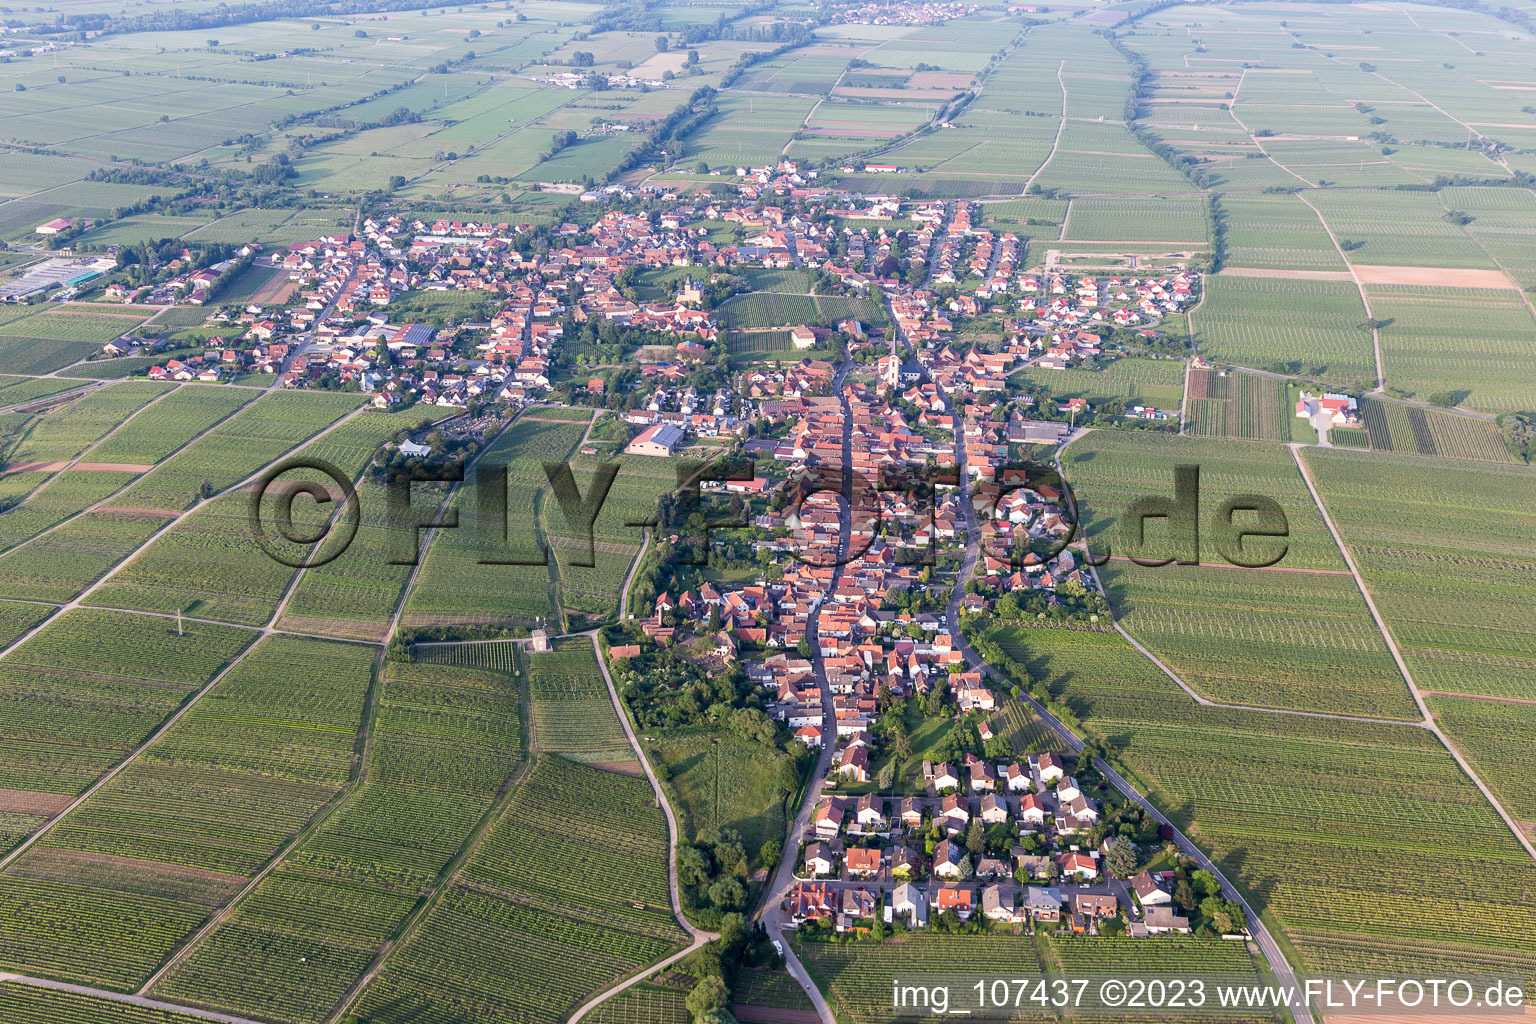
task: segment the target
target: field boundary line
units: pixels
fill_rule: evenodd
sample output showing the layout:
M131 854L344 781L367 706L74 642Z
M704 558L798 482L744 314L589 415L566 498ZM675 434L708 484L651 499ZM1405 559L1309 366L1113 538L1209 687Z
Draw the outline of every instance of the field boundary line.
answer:
M1391 633L1379 612L1347 546L1328 513L1308 467L1300 452L1300 445L1290 443L1289 448L1323 520L1355 578L1356 583L1402 675L1412 697L1424 717L1423 725L1439 740L1465 774L1488 801L1513 834L1516 840L1532 859L1536 862L1536 847L1521 826L1510 814L1467 761L1459 749L1443 731L1431 713Z
M50 395L43 396L9 406L0 407L0 412L23 411L32 407L50 404L82 395L106 386L106 382L98 380L87 380L81 387L70 389ZM59 379L49 375L42 375L31 379Z
M0 646L0 655L15 649L64 613L85 606L86 599L110 580L125 566L138 557L163 534L206 505L243 488L296 452L329 434L365 411L366 406L359 407L340 417L311 437L290 448L242 480L207 498L201 498L189 507L178 513L167 513L170 517L138 546L109 568L104 574L69 601L57 606L58 610L52 615L20 634L7 644ZM262 628L246 626L247 630Z
M6 868L51 831L60 822L135 761L151 745L182 718L210 691L252 652L264 637L258 634L213 677L189 695L175 712L135 746L131 752L99 778L83 793L9 853L0 858L0 872Z
M1377 382L1373 392L1380 393L1385 389L1385 378L1379 337L1379 333L1364 285L1333 230L1320 210L1299 191L1294 194L1314 212L1334 246L1338 254L1348 268L1351 278L1355 284L1366 315L1370 323Z
M599 668L623 731L641 766L666 820L669 836L668 875L669 889L674 917L692 940L687 947L589 999L568 1017L567 1024L576 1024L596 1007L690 954L719 936L697 928L689 922L683 913L677 863L680 834L676 816L635 733L627 711L619 697L599 642L599 629L594 629L582 634L590 638Z
M94 987L32 977L11 973L0 973L0 984L8 982L103 999L186 1015L227 1024L269 1024L264 1022L222 1013Z
M1051 161L1058 149L1067 119L1067 89L1062 78L1065 62L1064 58L1058 63L1057 80L1062 96L1062 104L1061 113L1058 119L1058 129L1050 151L1031 175L1027 179L1021 192L1026 196L1038 176ZM1070 198L1063 216L1062 232L1065 232L1070 213ZM1059 235L1058 240L1065 236Z

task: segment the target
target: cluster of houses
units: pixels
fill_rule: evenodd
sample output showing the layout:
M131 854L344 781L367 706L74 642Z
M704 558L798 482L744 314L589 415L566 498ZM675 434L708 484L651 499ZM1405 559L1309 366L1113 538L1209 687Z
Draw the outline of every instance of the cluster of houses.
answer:
M865 3L837 9L832 15L832 23L872 25L905 25L909 26L943 24L950 19L964 17L975 13L980 9L977 5L947 2L928 2L924 3Z
M996 924L1064 924L1079 932L1094 932L1105 918L1128 917L1132 936L1189 932L1191 923L1173 908L1170 875L1145 871L1124 882L1110 877L1103 864L1104 847L1087 851L1073 841L1098 821L1098 806L1081 791L1058 755L1047 752L1017 762L992 763L975 757L960 767L924 764L928 796L887 796L871 792L857 797L826 797L818 804L801 849L797 880L784 898L790 920L797 925L827 920L838 931L865 929L878 917L889 923L899 918L910 928L928 926L931 914L953 911L961 921L978 912ZM994 836L1000 827L1011 837L1006 857L971 852L963 839L977 820Z

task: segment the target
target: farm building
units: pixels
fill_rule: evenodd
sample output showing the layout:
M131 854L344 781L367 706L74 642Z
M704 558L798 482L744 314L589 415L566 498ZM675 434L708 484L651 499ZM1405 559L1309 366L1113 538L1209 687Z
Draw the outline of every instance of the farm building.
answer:
M627 454L663 457L671 455L683 440L683 431L678 427L668 424L657 424L646 428L625 449Z

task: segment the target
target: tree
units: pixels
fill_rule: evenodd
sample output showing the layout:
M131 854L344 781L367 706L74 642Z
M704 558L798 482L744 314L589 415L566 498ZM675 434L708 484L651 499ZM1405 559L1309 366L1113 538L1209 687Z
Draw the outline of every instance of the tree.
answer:
M894 758L888 760L881 768L877 776L877 787L882 790L888 790L892 788L895 779L896 763Z
M669 47L669 41L667 35L658 35L655 39L655 47L658 52L666 52Z
M985 836L983 827L980 817L975 817L971 819L967 832L965 844L971 854L979 856L985 851Z
M731 994L723 978L718 975L711 975L699 981L689 993L685 1004L690 1013L698 1020L726 1008Z
M680 848L678 854L678 870L680 883L687 886L699 886L708 880L710 865L704 853L694 846L687 845Z
M1196 891L1203 897L1218 896L1221 891L1220 883L1216 876L1210 871L1201 869L1195 872L1192 879Z
M354 38L367 38L367 32L362 29L357 29L354 33Z
M746 897L746 889L738 878L732 876L719 879L710 885L708 892L711 903L717 908L723 910L739 910L744 904Z
M781 840L775 839L768 839L761 845L759 853L759 861L762 866L769 867L777 863L782 855L783 845Z
M958 865L959 878L962 880L970 878L974 872L974 865L970 854L966 854L961 859Z
M1178 905L1187 912L1193 912L1199 907L1199 901L1192 887L1187 879L1180 879L1175 886L1174 898Z
M1106 862L1110 871L1116 878L1127 879L1136 872L1139 860L1136 846L1128 840L1122 838L1113 843L1106 854Z

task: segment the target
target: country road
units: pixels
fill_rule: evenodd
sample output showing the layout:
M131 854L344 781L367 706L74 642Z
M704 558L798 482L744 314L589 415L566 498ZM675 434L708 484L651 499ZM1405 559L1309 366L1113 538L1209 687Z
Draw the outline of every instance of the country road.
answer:
M695 951L719 935L705 932L692 925L683 914L677 860L680 833L675 814L639 742L613 681L605 658L599 645L598 630L594 629L582 634L591 638L600 670L623 731L641 766L667 821L669 840L668 872L670 893L674 915L679 923L692 937L690 945L662 961L645 968L641 972L595 996L580 1007L569 1017L568 1024L575 1024L600 1004Z
M1251 933L1279 984L1295 986L1296 979L1286 958L1258 914L1238 889L1194 841L1173 823L1145 796L1138 791L1104 760L1095 758L1094 764L1104 778L1157 822L1171 831L1180 849L1218 879L1224 896L1243 906ZM960 410L950 401L955 438L956 466L962 492L961 504L966 533L966 546L960 574L952 591L946 614L951 640L961 652L969 669L980 671L984 677L998 680L1004 693L1013 686L1013 682L1003 677L977 655L964 635L960 623L960 605L965 582L974 570L980 547L980 527L971 496ZM1086 743L1042 704L1022 690L1020 699L1058 735L1072 752L1080 752ZM1309 1008L1292 1008L1293 1024L1313 1024ZM1081 434L1076 430L1063 444L1062 449Z
M795 883L794 873L799 837L807 828L831 767L836 729L831 735L825 735L802 803L791 824L782 859L763 893L762 901L754 918L765 926L770 934L777 936L792 928L782 909L783 898ZM836 565L840 567L847 559L852 528L852 477L851 473L852 419L850 406L842 385L854 363L846 358L833 379L833 389L842 396L843 424L842 501L839 507L839 541ZM821 612L831 591L835 589L838 573L834 572L827 591L817 598L807 626L807 636L812 652L812 667L821 690L824 725L836 721L834 703L820 648L818 626ZM823 1024L837 1024L834 1013L790 945L779 940L782 946L787 969L807 994Z

